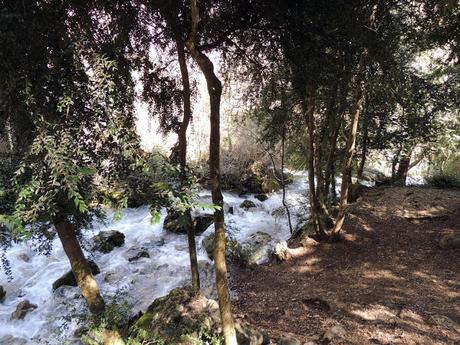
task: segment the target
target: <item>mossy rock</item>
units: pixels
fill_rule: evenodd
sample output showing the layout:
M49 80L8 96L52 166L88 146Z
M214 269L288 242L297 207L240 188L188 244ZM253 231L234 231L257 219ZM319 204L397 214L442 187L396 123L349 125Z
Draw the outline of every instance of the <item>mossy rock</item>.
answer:
M229 259L233 259L238 256L238 254L240 250L240 246L237 241L233 239L228 237L228 235L226 235L226 258ZM202 244L210 259L213 260L214 258L214 245L215 233L213 232L207 236L202 240Z
M262 202L266 201L268 198L269 197L265 194L256 194L258 195L253 196L257 199Z
M236 247L237 251L237 257L240 263L246 265L257 264L261 262L264 258L268 259L271 251L271 247L270 245L272 238L270 234L260 231L250 235L247 241Z
M352 203L357 201L360 196L361 196L365 187L359 183L354 183L349 186L348 197L348 202Z
M195 292L191 287L175 288L166 296L157 299L150 305L145 313L130 327L129 334L130 339L143 343L177 345L202 344L219 338L218 327L220 318L217 302L207 299L200 294L195 294Z
M94 251L98 251L104 253L108 253L112 251L116 247L120 247L124 245L125 239L125 235L117 230L110 230L108 231L100 231L98 235L94 236L92 239L92 244L93 242L92 249Z

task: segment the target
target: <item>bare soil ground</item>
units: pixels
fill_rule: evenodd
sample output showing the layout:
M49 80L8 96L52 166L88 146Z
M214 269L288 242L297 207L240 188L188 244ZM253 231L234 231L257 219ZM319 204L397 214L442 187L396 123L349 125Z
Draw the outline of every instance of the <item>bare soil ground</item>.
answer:
M346 330L345 337L335 337L330 344L460 344L460 249L443 250L437 245L441 236L453 232L460 231L460 191L409 187L380 187L367 190L357 203L350 205L350 212L346 220L344 241L335 244L310 242L307 254L280 264L244 268L232 267L232 289L236 290L238 298L234 305L237 317L245 319L274 338L292 336L303 342L313 341L318 344L325 342L322 338L325 331L338 324Z

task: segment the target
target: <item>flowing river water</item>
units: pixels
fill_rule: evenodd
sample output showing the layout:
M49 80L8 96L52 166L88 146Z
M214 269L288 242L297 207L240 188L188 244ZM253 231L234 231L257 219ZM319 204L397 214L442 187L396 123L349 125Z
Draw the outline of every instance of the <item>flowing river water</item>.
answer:
M31 249L31 243L23 243L15 244L7 250L6 256L10 263L13 279L9 282L4 271L0 269L0 283L6 291L6 298L0 305L0 344L49 344L78 343L78 339L72 336L82 321L81 315L85 313L85 303L77 287L63 286L53 292L52 283L71 268L59 241L56 237L49 255L40 254ZM145 310L154 299L167 294L171 289L188 283L190 279L187 239L186 235L168 233L162 226L167 211L163 209L160 224L150 224L151 217L148 207L124 210L122 220L115 223L94 224L93 228L83 232L83 237L89 239L102 230L117 230L125 234L125 244L106 254L98 253L85 253L97 263L101 272L96 278L102 293L107 302L114 301L127 301L132 307L132 313ZM233 208L233 214L226 212L226 231L239 242L243 242L256 232L261 231L272 235L271 246L289 237L289 230L286 217L282 211L282 192L270 193L263 203L250 194L241 197L234 193L224 192L225 209ZM299 221L298 214L306 214L308 205L306 196L307 186L305 174L297 172L293 183L287 187L287 200L292 210L294 226ZM213 224L201 235L197 236L198 257L204 294L212 294L214 277L213 265L202 245L202 239L213 231ZM11 320L11 313L15 310L18 303L25 299L38 306L21 320ZM141 250L147 251L150 257L131 262L127 259ZM245 210L238 206L245 200L252 200L257 207ZM209 201L211 192L204 190L198 196L204 201Z

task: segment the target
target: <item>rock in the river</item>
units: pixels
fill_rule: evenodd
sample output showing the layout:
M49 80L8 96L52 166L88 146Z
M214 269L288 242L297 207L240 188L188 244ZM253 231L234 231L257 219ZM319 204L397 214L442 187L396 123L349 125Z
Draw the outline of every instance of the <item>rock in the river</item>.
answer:
M65 285L70 286L77 286L77 282L73 273L72 270L70 270L55 281L52 286L53 287L53 291L60 287ZM93 275L96 275L100 273L99 267L97 265L94 261L90 260L88 260L91 270Z
M238 242L233 239L226 236L226 257L229 259L234 258L240 250ZM214 244L215 233L213 232L207 236L202 240L202 244L208 255L211 260L213 260Z
M242 208L247 209L256 207L256 205L250 200L245 200L240 204L240 208Z
M0 303L4 301L6 295L6 291L4 290L3 286L0 285Z
M129 262L136 261L140 259L141 258L150 258L150 257L149 253L145 250L141 250L136 254L128 259Z
M25 345L29 342L26 339L12 336L13 335L6 335L0 338L0 344L15 345Z
M18 303L18 304L15 311L11 314L11 320L18 320L23 319L28 312L37 308L37 305L30 303L30 301L26 299Z
M93 251L98 251L104 253L108 253L112 251L116 247L120 247L124 244L125 240L125 235L119 231L113 230L107 231L102 231L97 235L92 238L93 245L92 248Z
M341 326L339 325L335 325L330 328L324 333L323 338L324 341L329 342L337 338L344 338L346 334L346 330Z
M214 221L213 215L203 214L205 215L200 215L196 216L193 220L194 230L195 230L195 234L200 234L204 232Z
M258 195L253 196L257 199L262 202L266 201L268 198L269 197L265 194L256 194Z
M247 240L238 247L238 259L244 264L248 265L260 263L264 258L268 259L271 251L271 245L272 237L267 233L259 231L250 236Z
M17 257L23 261L25 262L29 262L30 260L29 256L28 255L24 253L19 253Z
M210 300L200 294L195 295L191 287L187 287L174 289L166 296L156 299L148 308L144 315L140 317L130 329L132 339L141 343L150 341L163 344L201 344L204 340L202 337L217 335L220 322L219 312L217 303L210 303Z
M456 249L460 248L460 233L455 233L453 234L445 235L441 238L439 242L439 246L443 249Z
M173 209L168 209L167 212L167 216L166 216L163 224L163 228L170 232L186 234L187 232L187 222L186 218L181 215L181 213Z

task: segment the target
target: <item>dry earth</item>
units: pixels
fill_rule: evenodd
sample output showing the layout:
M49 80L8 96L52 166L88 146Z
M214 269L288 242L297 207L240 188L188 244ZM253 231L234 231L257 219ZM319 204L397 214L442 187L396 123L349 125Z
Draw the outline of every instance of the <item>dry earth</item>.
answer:
M437 245L441 236L450 233L460 231L460 191L409 187L381 187L367 190L358 202L350 206L350 213L346 220L344 241L335 244L311 242L305 255L280 264L242 268L232 267L232 289L236 290L238 299L234 302L237 316L245 319L275 338L291 336L305 343L309 341L318 344L328 342L321 338L327 330L338 324L345 330L345 335L335 337L330 344L460 344L460 249L444 250Z

